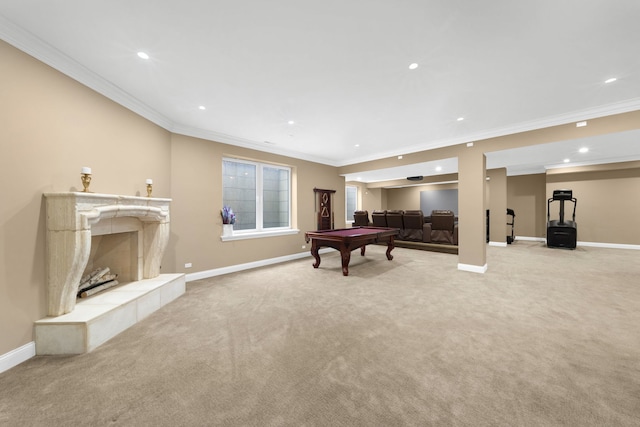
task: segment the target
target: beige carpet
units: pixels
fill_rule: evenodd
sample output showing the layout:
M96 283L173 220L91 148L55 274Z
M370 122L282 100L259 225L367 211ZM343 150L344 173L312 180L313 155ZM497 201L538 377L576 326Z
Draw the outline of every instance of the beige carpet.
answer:
M453 426L640 426L640 253L635 251L580 247L574 251L550 249L538 243L517 242L505 248L488 247L489 271L484 275L458 271L456 255L396 248L394 261L386 261L384 247L368 246L366 258L353 251L349 277L342 277L338 253L323 255L319 270L311 268L312 258L190 283L186 294L89 354L67 357L36 357L0 375L0 425L23 426Z

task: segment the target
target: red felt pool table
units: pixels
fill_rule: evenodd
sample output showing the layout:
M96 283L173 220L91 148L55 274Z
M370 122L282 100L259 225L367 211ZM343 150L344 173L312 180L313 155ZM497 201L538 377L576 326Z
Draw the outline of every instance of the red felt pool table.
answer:
M386 254L388 261L393 259L391 252L394 247L394 239L399 233L399 229L395 228L375 227L353 227L343 229L312 231L304 233L307 244L311 240L311 253L314 257L316 261L313 265L314 268L318 268L321 260L318 251L321 247L330 247L339 250L341 254L343 275L348 277L348 267L350 260L351 251L361 247L361 256L365 255L366 244L387 242L387 249Z

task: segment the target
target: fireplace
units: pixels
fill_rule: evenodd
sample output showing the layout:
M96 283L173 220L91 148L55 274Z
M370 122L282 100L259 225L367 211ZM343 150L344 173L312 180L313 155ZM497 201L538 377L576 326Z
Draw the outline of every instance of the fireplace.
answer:
M92 235L91 242L91 250L88 261L82 276L87 276L98 269L109 268L110 272L117 275L117 280L121 285L138 280L142 277L139 270L139 260L138 256L139 250L139 246L138 231L124 232L101 235Z
M169 239L170 214L170 199L72 192L70 193L45 193L47 220L47 295L48 317L35 323L36 354L73 354L89 351L185 292L184 274L160 274L160 264ZM93 268L109 266L117 274L120 285L83 300L75 299L82 275Z

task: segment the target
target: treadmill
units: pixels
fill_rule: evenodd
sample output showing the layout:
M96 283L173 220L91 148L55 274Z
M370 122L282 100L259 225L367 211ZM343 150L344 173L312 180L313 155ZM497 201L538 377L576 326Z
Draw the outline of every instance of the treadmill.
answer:
M553 197L548 199L547 214L547 247L571 249L575 249L577 244L577 225L575 221L575 215L577 200L572 194L572 190L563 189L553 191ZM556 201L560 203L559 212L559 220L550 220L550 211L551 203ZM565 201L573 201L573 211L572 220L565 220Z

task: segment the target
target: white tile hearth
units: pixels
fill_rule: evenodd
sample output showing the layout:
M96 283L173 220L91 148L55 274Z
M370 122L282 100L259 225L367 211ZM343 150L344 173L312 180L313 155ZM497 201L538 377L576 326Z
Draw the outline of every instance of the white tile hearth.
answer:
M92 350L138 322L160 308L184 294L186 287L185 274L160 274L154 278L141 280L119 286L109 291L86 299L78 300L73 311L63 315L41 319L35 323L36 354L43 355L81 354Z

